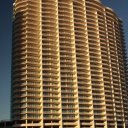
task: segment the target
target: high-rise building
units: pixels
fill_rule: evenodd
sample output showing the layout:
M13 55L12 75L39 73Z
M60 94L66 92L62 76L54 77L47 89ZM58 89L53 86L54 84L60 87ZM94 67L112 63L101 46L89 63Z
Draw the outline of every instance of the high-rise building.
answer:
M126 128L128 115L126 79L126 61L125 44L122 26L122 21L117 16L112 9L106 7L98 0L15 0L14 5L13 28L12 64L11 111L11 119L15 122L13 127L18 128Z

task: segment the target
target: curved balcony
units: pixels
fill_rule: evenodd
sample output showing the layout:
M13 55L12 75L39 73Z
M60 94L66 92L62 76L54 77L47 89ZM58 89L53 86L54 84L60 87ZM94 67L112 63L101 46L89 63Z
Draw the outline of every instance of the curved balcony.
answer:
M86 6L89 7L94 10L94 9L99 11L102 12L103 12L104 7L103 6L100 2L95 0L96 1L91 1L87 0L86 2Z

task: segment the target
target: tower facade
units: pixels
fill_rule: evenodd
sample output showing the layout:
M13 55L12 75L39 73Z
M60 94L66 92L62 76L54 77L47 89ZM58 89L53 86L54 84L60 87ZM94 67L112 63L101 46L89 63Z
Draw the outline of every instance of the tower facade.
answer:
M14 5L13 37L12 52L12 65L11 110L11 119L16 123L12 126L15 128L125 128L128 114L127 100L126 75L126 68L125 45L121 20L115 14L112 9L103 6L99 0L22 0L15 0Z

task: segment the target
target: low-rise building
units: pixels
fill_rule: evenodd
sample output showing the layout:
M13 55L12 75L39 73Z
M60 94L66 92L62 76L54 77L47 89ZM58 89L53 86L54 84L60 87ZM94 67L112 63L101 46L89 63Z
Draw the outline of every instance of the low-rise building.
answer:
M14 121L7 120L3 120L1 121L0 122L0 128L12 128L13 122Z

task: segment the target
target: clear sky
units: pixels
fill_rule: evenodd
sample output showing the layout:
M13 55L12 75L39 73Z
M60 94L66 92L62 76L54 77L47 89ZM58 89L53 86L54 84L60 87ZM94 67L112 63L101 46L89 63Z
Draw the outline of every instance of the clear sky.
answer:
M12 1L14 0L0 0L0 120L7 119L11 118L10 117L10 98L11 74L11 43L12 37L11 39L12 33ZM101 0L104 4L105 5L111 7L123 21L124 23L125 36L127 44L128 47L128 10L128 0Z

